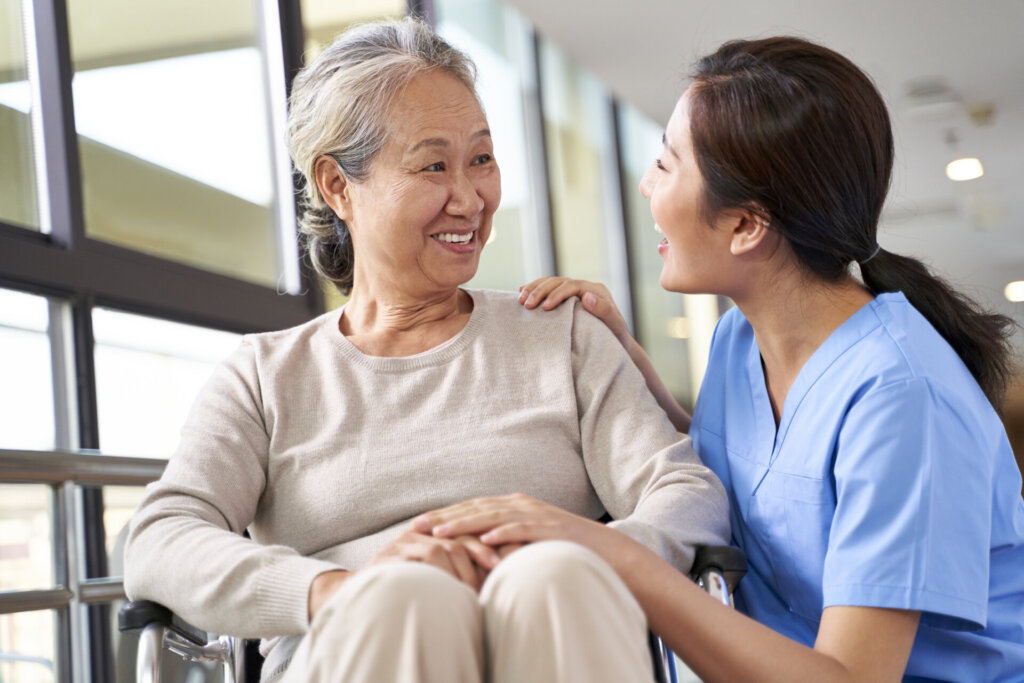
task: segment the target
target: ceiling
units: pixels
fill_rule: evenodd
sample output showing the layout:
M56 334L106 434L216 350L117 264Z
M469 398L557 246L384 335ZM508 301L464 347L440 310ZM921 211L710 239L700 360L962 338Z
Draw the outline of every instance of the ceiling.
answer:
M632 104L662 125L668 119L694 60L729 39L787 34L808 38L844 53L871 75L889 104L896 138L896 166L894 179L878 240L888 250L921 258L940 274L991 309L1010 315L1024 326L1024 304L1007 302L1002 292L1007 282L1024 279L1024 0L681 0L506 0L525 15L540 32L605 83L617 97ZM945 165L956 156L978 156L986 170L983 178L957 183L946 178ZM1019 354L1024 355L1024 332L1014 335ZM994 107L988 121L983 115L988 106Z

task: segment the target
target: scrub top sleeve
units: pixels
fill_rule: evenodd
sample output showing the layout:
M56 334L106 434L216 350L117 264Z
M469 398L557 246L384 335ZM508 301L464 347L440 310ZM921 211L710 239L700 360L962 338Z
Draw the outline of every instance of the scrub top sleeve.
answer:
M823 578L823 606L850 605L921 610L923 625L966 631L983 628L987 617L991 496L989 464L976 447L971 434L952 407L929 381L916 378L872 388L852 404L839 433L834 466L836 509L831 526Z

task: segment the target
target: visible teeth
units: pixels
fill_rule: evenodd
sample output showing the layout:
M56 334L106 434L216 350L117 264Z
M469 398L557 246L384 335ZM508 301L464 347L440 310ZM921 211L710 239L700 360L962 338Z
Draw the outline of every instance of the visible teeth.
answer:
M664 234L661 228L655 222L654 227L655 231L660 234Z
M465 244L472 240L474 232L464 234L448 233L441 233L433 235L434 238L440 241L444 242L460 244Z

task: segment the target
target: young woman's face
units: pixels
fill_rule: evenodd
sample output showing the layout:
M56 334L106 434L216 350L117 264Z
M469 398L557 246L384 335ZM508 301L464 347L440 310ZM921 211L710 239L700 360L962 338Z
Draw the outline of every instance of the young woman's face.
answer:
M688 90L679 100L666 128L661 156L649 168L640 184L640 193L650 201L652 214L658 227L665 237L657 247L664 263L659 284L666 290L687 293L719 293L729 269L727 258L729 231L709 225L701 215L701 201L704 183L692 149L688 111Z
M368 179L351 185L352 213L349 223L355 249L356 287L393 292L410 298L429 297L461 285L473 277L491 229L492 218L500 200L500 178L487 121L475 97L461 81L440 69L415 76L391 107L387 141L374 161Z

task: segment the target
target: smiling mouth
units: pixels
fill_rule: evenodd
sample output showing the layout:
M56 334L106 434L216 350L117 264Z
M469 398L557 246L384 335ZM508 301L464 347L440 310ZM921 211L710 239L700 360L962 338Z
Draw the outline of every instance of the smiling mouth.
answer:
M430 236L440 242L452 244L468 244L474 239L476 232L475 230L468 233L439 233Z

